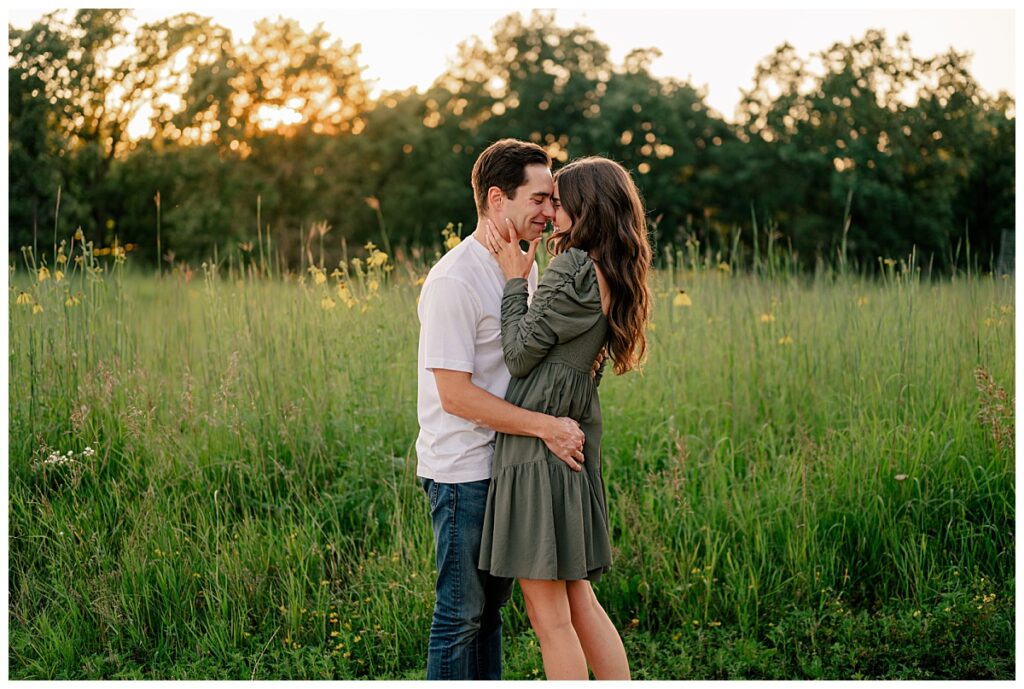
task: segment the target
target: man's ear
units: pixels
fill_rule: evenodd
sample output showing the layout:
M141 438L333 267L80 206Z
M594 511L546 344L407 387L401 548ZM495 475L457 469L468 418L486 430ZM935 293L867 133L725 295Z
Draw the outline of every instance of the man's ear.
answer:
M503 208L506 198L504 193L498 186L490 186L487 192L488 209L499 213Z

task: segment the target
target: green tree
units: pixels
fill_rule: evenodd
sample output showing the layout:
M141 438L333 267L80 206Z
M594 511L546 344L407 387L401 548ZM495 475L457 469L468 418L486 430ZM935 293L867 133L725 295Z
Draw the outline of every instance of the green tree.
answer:
M987 100L967 70L965 56L954 51L925 60L911 54L909 37L901 36L891 45L883 32L873 30L849 44L837 43L816 56L820 71L785 44L758 66L753 87L746 92L741 107L740 137L754 144L742 180L760 180L740 197L763 215L772 217L806 260L817 254L834 255L842 239L843 211L849 198L852 223L846 248L858 260L873 264L878 256L907 253L913 247L942 261L967 214L954 203L959 191L969 178L974 161L970 153ZM748 209L736 204L731 212L739 220Z
M81 224L90 238L109 241L117 230L114 211L122 191L109 185L116 158L126 155L136 145L129 135L129 127L158 101L158 95L172 98L177 80L174 63L211 29L210 21L193 15L181 15L140 27L132 36L125 27L128 10L80 10L70 16L61 12L48 13L27 30L10 29L11 197L17 199L10 214L12 248L26 241L28 228L52 223L57 187L61 188L60 220L71 227Z

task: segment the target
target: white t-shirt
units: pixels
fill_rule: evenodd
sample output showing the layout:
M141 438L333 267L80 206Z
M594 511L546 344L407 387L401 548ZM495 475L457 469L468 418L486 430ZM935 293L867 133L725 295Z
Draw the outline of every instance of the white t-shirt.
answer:
M432 370L438 368L472 373L471 383L503 399L511 377L503 358L500 327L502 294L506 281L494 257L472 234L443 256L431 269L421 290L418 308L420 327L418 354L418 396L417 407L420 429L416 444L418 460L417 475L444 483L460 483L490 478L495 431L443 411ZM536 287L538 270L534 264L528 279L528 288L531 296Z

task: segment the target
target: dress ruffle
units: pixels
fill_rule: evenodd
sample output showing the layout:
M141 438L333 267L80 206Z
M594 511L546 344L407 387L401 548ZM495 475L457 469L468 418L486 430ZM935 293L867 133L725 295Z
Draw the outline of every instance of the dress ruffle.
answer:
M495 576L550 580L596 580L611 567L611 554L602 485L592 482L587 471L575 472L557 458L505 466L492 478L493 500L488 500L481 545L480 566ZM531 553L530 559L524 562L521 553ZM495 542L503 544L500 548L491 547Z

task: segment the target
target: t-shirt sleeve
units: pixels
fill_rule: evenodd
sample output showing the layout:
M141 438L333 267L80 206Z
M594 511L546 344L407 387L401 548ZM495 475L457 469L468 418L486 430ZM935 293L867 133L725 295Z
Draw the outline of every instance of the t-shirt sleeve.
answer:
M482 308L471 288L460 280L442 277L425 284L421 292L418 310L421 330L420 335L423 348L424 369L445 369L474 373L474 367L477 326L482 314Z
M593 270L583 263L578 255L567 252L552 259L531 300L527 305L527 280L519 278L506 282L502 304L502 343L505 362L513 376L524 377L542 360L553 346L569 341L590 329L601 316L600 295Z

